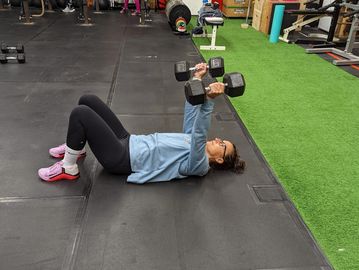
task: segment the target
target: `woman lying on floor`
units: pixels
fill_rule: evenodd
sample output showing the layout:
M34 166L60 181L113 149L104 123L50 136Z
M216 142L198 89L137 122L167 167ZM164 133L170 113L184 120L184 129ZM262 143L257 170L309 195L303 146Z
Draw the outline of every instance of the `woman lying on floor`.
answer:
M193 106L186 102L184 112L183 133L156 133L148 135L135 135L129 134L120 121L107 105L94 95L85 95L80 98L78 107L74 108L70 116L66 144L48 150L51 156L63 159L50 167L39 169L38 174L41 179L48 182L60 180L75 180L80 176L78 167L76 163L78 158L86 154L84 147L87 142L98 161L109 173L129 175L126 181L141 184L147 182L167 181L190 176L203 176L207 174L210 168L225 170L231 170L239 174L244 170L245 162L241 160L234 144L229 141L217 138L213 140L207 141L207 134L210 127L212 113L214 106L214 99L224 93L224 83L216 82L209 85L210 89L207 93L207 98L204 104ZM197 70L194 74L194 79L202 79L207 72L207 63L196 64Z

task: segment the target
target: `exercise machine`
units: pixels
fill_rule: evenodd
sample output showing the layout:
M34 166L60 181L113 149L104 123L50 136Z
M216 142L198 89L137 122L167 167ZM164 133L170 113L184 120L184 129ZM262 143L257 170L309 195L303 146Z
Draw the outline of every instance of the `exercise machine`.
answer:
M356 35L359 30L359 4L347 3L342 4L352 11L345 14L344 17L353 17L352 22L344 51L337 48L314 48L306 49L306 53L332 53L340 56L345 59L337 59L333 61L333 65L346 65L359 64L359 56L352 54L354 48L359 48L359 42L356 41Z
M335 0L335 1L318 9L294 10L288 10L284 12L291 15L303 15L303 18L298 20L290 27L283 30L284 34L280 39L285 42L289 43L306 44L316 44L315 47L333 47L337 45L341 41L334 41L334 36L339 17L342 4L342 0ZM292 31L309 24L326 16L331 16L332 18L330 28L326 39L320 38L314 35L312 36L307 36L304 38L299 38L292 41L288 39L288 34ZM309 16L316 16L306 19L305 18ZM333 8L333 10L329 9Z

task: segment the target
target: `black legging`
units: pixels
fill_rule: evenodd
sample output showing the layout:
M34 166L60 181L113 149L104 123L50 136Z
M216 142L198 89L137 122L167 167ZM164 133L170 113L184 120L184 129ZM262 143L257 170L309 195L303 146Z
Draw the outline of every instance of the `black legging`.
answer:
M92 95L85 95L80 98L78 106L71 112L66 143L69 148L76 150L82 150L87 141L97 159L103 167L111 173L126 174L130 174L131 172L129 149L129 141L130 135L113 112L110 109L107 105L96 96Z

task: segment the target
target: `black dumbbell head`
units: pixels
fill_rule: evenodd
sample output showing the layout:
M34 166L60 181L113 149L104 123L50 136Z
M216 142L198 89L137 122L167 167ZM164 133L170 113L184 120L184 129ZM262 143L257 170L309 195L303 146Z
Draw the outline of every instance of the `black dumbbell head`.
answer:
M18 63L25 63L26 59L25 58L25 54L21 53L19 54L17 54L17 59Z
M228 73L223 76L223 83L226 83L225 92L228 96L233 97L242 96L245 90L245 82L244 78L242 74L237 72L232 72L234 73Z
M208 64L209 73L210 73L212 77L221 77L225 73L224 64L224 59L221 57L214 57L209 59Z
M20 42L18 45L17 43L16 50L18 53L23 53L24 51L24 47Z
M206 96L205 88L202 81L198 80L190 80L192 81L187 81L185 84L185 93L186 99L190 104L194 105L203 104L205 100Z
M0 54L0 63L2 64L6 64L7 63L7 59L5 54Z
M2 42L1 45L1 52L4 53L8 53L8 49L6 43Z
M185 81L189 80L191 73L190 69L190 65L189 62L185 61L178 61L180 62L176 62L174 66L175 72L175 76L177 81Z

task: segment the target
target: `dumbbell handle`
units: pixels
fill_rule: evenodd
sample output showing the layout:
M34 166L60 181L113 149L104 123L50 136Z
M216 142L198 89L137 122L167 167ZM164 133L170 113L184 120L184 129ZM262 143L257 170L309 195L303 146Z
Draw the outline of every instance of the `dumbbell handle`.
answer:
M17 60L17 57L13 56L6 56L6 59L9 60Z
M195 71L198 69L195 67L190 67L189 70L191 71ZM209 68L209 65L206 65L207 68Z
M209 87L205 87L205 91L207 92L210 91L210 87L208 86ZM228 85L228 83L223 83L226 88Z

